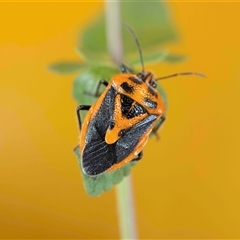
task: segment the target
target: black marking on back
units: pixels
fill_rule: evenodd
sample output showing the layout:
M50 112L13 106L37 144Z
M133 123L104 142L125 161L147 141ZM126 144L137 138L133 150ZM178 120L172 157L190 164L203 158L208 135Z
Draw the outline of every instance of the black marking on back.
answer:
M137 84L142 84L143 82L137 78L132 76L131 75L128 79Z
M157 98L158 97L157 92L153 89L154 88L150 86L149 85L148 90L150 93L152 95Z
M120 95L121 97L121 103L122 109L121 107L122 113L123 116L127 116L128 113L130 109L131 108L134 101L134 100L122 94Z
M124 130L120 130L118 134L119 137L121 137L126 133L127 129L122 129Z
M126 82L123 82L120 86L122 87L125 92L129 93L133 93L134 91L134 87L130 85Z
M153 101L149 98L145 97L147 98L144 98L144 101L147 106L148 107L152 109L156 109L157 107L157 102Z
M142 106L137 103L135 103L128 113L126 117L129 118L129 119L145 113L147 112Z
M126 117L128 119L130 119L139 115L143 114L147 112L142 106L135 102L134 101L134 100L125 95L121 94L121 99L122 111L122 115Z
M114 128L115 124L116 123L112 120L109 125L109 128L110 130Z

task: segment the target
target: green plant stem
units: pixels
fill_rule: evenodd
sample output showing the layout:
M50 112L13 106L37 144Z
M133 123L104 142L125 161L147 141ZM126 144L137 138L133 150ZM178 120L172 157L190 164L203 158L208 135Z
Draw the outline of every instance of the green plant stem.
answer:
M132 187L131 176L129 176L125 178L124 177L123 181L116 186L116 193L118 209L119 227L120 229L121 239L137 239L136 223L135 216L133 194ZM119 65L124 62L123 59L123 49L122 36L121 13L121 1L117 1L105 0L106 27L107 42L109 53L112 59L115 63Z
M105 6L106 26L106 31L107 43L108 51L114 63L115 63L119 65L124 62L123 61L123 48L122 37L121 16L121 2L119 1L105 0Z
M124 178L121 183L119 183L116 187L117 202L118 208L119 225L121 233L121 239L137 239L136 223L135 218L135 210L132 187L131 175L128 175L130 176Z

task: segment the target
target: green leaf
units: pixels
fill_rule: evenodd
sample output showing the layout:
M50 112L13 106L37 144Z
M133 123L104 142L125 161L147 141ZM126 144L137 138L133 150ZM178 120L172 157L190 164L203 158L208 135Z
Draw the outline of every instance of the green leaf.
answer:
M98 65L94 64L94 65L89 64L88 68L84 68L80 75L74 80L73 87L73 94L72 92L74 99L79 103L77 104L86 105L92 105L96 100L97 102L97 97L93 96L96 92L97 86L100 80L103 79L110 81L113 75L117 74L120 72L119 68L114 66L108 65ZM84 119L87 112L83 112L85 113L81 113L81 118ZM99 90L104 90L104 86Z
M133 166L137 163L131 162L127 164L121 168L112 172L106 173L104 173L100 175L95 177L89 176L83 173L82 169L80 151L80 147L75 147L74 152L78 160L84 182L84 187L88 195L93 196L98 196L105 192L106 191L110 190L115 184L117 184L122 181L124 177L129 175Z
M160 50L159 49L160 44L175 40L176 36L166 3L158 1L151 2L147 1L134 1L128 0L121 2L122 6L122 17L123 25L126 23L131 26L140 41L143 52ZM96 61L109 60L106 41L105 20L104 13L101 13L90 26L89 26L81 33L81 37L79 38L78 49L84 56L92 61ZM130 54L137 51L137 47L135 42L128 30L124 26L123 30L124 54L126 57Z
M91 26L87 26L87 28L81 34L81 38L79 42L77 47L77 51L81 53L84 57L84 58L89 60L92 61L98 61L108 60L109 62L110 58L107 49L106 35L104 14L102 13L100 17L100 19L96 19L94 24Z
M52 71L56 73L63 74L71 73L82 68L86 66L86 63L76 62L57 62L59 63L55 63L48 66L48 68L51 72Z
M98 83L101 79L106 79L104 80L110 81L111 77L116 74L120 72L119 68L114 66L102 65L98 65L94 64L96 65L90 65L86 68L84 68L80 75L76 78L73 84L73 97L77 100L78 104L86 105L90 105L95 102L98 98L91 96L95 93Z
M168 54L168 55L165 60L167 62L174 63L178 63L176 62L182 61L186 59L186 56L182 55L172 54Z
M144 63L145 65L148 64L160 63L166 61L164 62L169 62L173 63L181 61L185 59L185 56L181 55L175 55L170 53L166 51L156 51L154 52L149 52L145 53L144 58ZM142 65L141 64L138 54L137 56L135 55L134 57L128 58L130 59L129 64L134 66L138 65Z
M175 40L177 36L175 31L170 17L170 13L167 7L166 3L158 1L151 2L143 0L137 1L127 0L122 6L123 22L128 24L136 33L141 44L142 50L143 48L145 52L151 49L159 49L160 44ZM124 30L123 32L124 38L124 45L125 53L133 52L136 48L136 44L128 31Z

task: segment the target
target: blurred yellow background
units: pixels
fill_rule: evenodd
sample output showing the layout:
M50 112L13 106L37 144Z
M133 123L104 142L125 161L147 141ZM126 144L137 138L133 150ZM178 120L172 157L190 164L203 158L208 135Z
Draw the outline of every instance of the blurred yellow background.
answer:
M0 83L1 87L0 102L0 238L72 238L93 239L119 238L115 193L114 189L96 198L88 197L84 191L77 160L71 151L78 141L78 130L75 113L76 104L71 95L73 78L78 74L64 75L54 75L46 70L46 66L59 60L79 60L74 51L77 33L104 7L102 2L93 2L5 3L1 2L0 7ZM187 61L171 65L166 63L147 67L159 77L173 73L185 71L200 71L207 75L206 79L195 77L181 77L161 82L167 94L169 106L166 123L161 132L161 141L151 138L144 151L144 157L134 169L132 173L139 238L240 238L240 154L239 147L240 125L239 109L240 91L240 34L238 28L240 20L240 3L226 2L213 3L209 2L193 3L176 2L168 4L177 30L181 38L177 43L166 46L171 52L188 55Z

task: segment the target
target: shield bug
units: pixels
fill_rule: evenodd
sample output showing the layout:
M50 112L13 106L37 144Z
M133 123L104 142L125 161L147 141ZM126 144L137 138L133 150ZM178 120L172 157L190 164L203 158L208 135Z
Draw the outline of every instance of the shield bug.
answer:
M109 82L105 80L100 80L94 96L99 96L98 100L91 106L87 105L79 105L76 111L77 113L80 130L80 152L82 159L82 167L85 174L92 176L96 176L100 174L118 169L129 162L139 160L143 156L142 151L152 131L157 137L157 131L164 121L166 108L162 97L157 90L157 81L163 79L173 77L180 75L200 74L191 72L181 73L171 75L160 78L155 78L152 72L145 71L144 67L142 54L139 42L131 28L128 25L127 27L132 34L138 47L142 67L142 71L136 74L129 68L123 64L120 67L122 73L113 76ZM85 118L82 124L80 111L88 110ZM101 84L107 88L99 95Z

